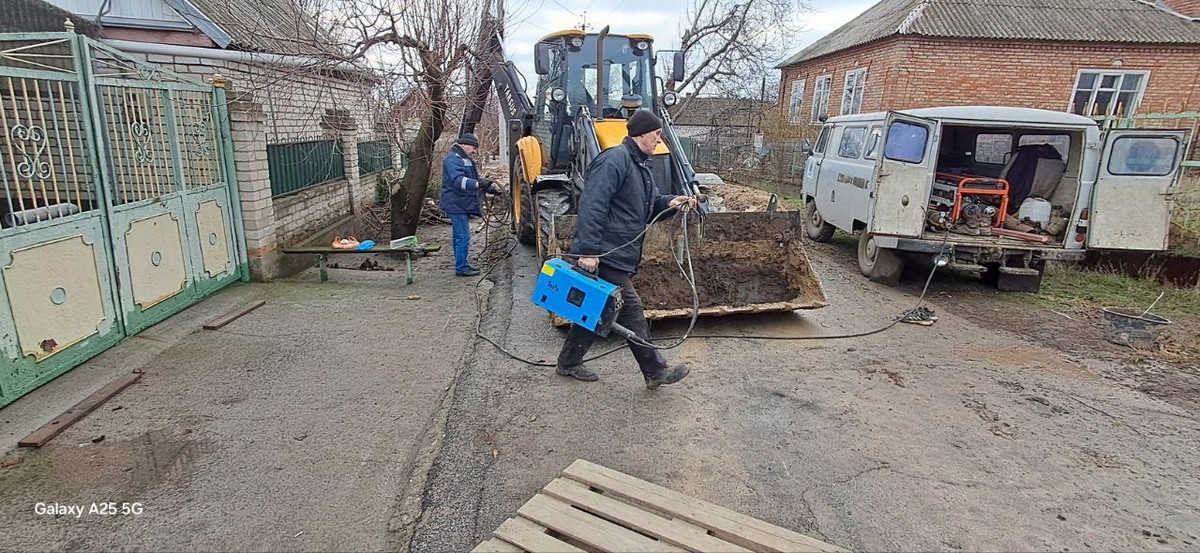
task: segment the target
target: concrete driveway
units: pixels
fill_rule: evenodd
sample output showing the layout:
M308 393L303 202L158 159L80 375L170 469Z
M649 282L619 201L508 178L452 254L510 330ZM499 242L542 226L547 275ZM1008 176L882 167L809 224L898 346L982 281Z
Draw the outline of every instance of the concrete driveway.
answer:
M0 470L0 550L398 550L408 542L449 390L459 370L476 313L470 281L453 277L448 255L419 260L414 285L404 286L403 272L330 271L333 282L318 284L313 270L284 283L236 285L124 343L0 411L6 447L118 375L140 368L143 378L41 449L10 451L4 458L17 465ZM38 515L38 503L91 507L92 503L138 504L139 514ZM217 331L200 330L201 324L255 299L266 299L266 305Z

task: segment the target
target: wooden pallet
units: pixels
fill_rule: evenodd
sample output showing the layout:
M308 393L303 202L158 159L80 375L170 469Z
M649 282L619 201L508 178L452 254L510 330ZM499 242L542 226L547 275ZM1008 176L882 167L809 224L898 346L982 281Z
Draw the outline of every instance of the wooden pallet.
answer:
M519 509L517 517L508 519L493 533L495 537L480 544L474 551L483 553L554 552L743 552L747 551L798 552L837 552L843 549L633 477L584 460L577 460Z

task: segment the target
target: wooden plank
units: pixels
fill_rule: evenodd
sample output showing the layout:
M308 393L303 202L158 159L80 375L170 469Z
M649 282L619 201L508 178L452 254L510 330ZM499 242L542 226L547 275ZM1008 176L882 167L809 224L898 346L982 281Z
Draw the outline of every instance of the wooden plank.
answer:
M477 547L472 550L472 553L524 553L523 549L497 538L493 538L479 544Z
M565 476L615 496L643 503L662 510L674 516L710 530L715 536L749 549L773 551L839 552L844 550L816 539L749 517L717 505L644 481L614 470L581 459L576 461L563 472Z
M557 539L545 533L546 528L526 519L517 517L506 520L494 533L496 537L525 551L532 553L584 553L583 551L567 543Z
M684 550L663 542L657 541L572 507L568 504L545 495L537 494L517 511L520 515L555 531L578 541L587 546L594 547L603 551L637 553L683 552Z
M353 254L384 253L430 253L440 251L441 245L434 244L416 247L399 248L393 249L386 247L378 247L368 250L347 249L327 247L291 247L282 249L282 253L293 254L338 254L342 253Z
M18 442L18 447L28 447L39 448L70 426L81 419L109 399L141 378L142 373L130 373L119 378L98 390L48 423L44 425Z
M606 519L691 551L749 552L750 550L707 534L703 529L681 521L669 519L606 496L594 492L587 487L574 481L562 478L553 481L543 489L543 493L559 499Z
M241 308L223 316L213 320L203 325L203 328L207 330L215 330L220 328L266 304L265 300L258 300Z

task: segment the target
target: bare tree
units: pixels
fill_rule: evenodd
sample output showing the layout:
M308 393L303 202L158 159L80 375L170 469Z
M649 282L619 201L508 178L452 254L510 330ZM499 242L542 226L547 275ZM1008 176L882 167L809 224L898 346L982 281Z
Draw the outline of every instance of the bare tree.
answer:
M800 15L812 10L806 0L694 0L685 15L680 36L680 47L685 53L688 68L683 79L673 84L676 90L691 92L696 96L709 93L742 97L756 97L760 95L761 79L788 51L794 35L801 30ZM678 109L686 110L687 99Z
M432 173L436 143L446 126L451 94L463 90L471 47L477 39L485 4L484 0L324 0L331 7L323 12L329 25L346 40L347 57L352 60L368 59L394 78L411 80L413 93L420 95L421 104L428 106L412 148L408 166L401 187L391 195L393 238L415 234L425 191Z

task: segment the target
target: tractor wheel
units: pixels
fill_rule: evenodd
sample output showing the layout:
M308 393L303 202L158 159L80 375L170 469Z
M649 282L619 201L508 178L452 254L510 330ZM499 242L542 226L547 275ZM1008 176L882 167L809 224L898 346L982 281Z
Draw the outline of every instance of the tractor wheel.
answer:
M516 210L518 206L514 206L513 223L513 230L518 240L522 244L530 246L536 245L536 230L535 223L537 215L535 209L535 203L532 197L532 186L524 180L520 161L515 157L511 164L511 180L514 191L519 191L519 201L520 221L516 221Z

